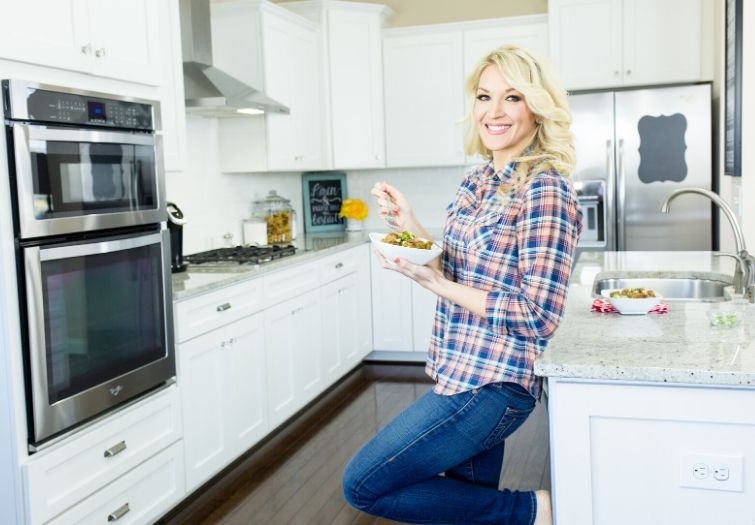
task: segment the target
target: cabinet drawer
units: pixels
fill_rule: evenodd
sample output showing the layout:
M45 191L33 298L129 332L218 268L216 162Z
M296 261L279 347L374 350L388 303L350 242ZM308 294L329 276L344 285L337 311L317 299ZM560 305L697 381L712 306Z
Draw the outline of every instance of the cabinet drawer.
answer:
M61 445L34 455L24 467L24 478L28 500L28 510L31 524L43 523L87 497L177 440L181 438L180 411L177 387L173 386L152 396L147 400L115 414L72 437Z
M185 496L183 453L182 442L180 441L148 460L68 511L50 522L51 525L76 524L101 524L111 522L121 525L130 525L152 523L171 508Z
M319 286L319 280L317 264L314 262L303 265L285 269L265 277L264 288L264 307L267 308L300 295Z
M179 302L175 306L175 324L176 342L182 342L251 314L261 311L263 306L262 280L260 278L236 284L193 298Z
M350 249L324 258L318 261L321 284L330 282L346 275L357 271L359 267L360 259L363 255L362 247Z

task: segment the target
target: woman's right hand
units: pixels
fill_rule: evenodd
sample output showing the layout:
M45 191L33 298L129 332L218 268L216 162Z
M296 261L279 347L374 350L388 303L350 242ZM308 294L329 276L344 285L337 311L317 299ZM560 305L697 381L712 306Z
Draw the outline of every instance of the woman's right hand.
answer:
M371 194L376 197L379 209L379 217L392 229L398 231L408 230L412 231L416 231L415 221L412 209L408 201L404 195L394 187L384 182L378 182L372 187Z

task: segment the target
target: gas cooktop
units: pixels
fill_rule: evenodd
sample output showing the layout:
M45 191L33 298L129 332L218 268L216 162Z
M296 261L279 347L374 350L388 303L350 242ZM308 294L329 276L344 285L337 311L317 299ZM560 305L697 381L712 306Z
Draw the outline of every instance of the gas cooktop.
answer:
M214 249L185 256L184 259L192 265L233 264L247 264L251 265L264 263L287 256L294 255L296 248L292 245L274 245L270 246L242 246Z

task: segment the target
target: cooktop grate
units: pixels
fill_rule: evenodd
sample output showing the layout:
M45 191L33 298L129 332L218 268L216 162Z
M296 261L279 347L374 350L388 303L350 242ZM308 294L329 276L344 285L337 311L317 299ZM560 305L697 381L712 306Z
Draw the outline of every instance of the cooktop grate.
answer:
M230 263L243 264L259 264L267 262L287 256L294 255L296 248L292 245L282 246L278 245L270 246L242 246L214 249L185 256L183 259L192 264Z

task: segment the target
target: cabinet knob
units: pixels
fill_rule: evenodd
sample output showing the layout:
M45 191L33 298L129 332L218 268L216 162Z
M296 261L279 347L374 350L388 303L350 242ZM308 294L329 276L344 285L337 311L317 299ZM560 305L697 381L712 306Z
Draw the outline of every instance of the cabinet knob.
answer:
M631 75L631 70L629 69L626 70L626 75Z
M381 154L377 154L374 156L376 160L380 160L382 159L382 155Z
M341 262L337 262L339 263L335 264L335 269L339 269L343 267L343 263Z
M615 76L619 76L620 72L617 70L615 70L614 73Z
M130 509L129 503L126 503L108 515L108 522L112 522L118 520L128 513Z
M86 45L81 46L81 53L85 55L87 55L91 53L91 44L87 43Z
M124 440L104 451L104 457L107 458L113 457L126 450L127 446Z
M216 310L219 312L222 312L227 310L231 308L231 304L227 302L217 306Z
M106 53L105 48L98 48L95 52L95 56L98 58L102 58L104 57Z

